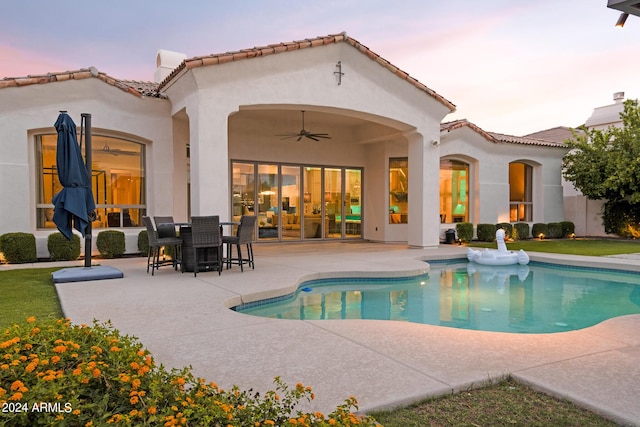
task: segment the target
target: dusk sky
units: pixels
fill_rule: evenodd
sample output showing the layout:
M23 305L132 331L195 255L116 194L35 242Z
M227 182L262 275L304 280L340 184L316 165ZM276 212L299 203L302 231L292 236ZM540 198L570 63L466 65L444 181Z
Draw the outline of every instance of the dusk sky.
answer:
M420 0L412 1L346 0L332 1L198 0L181 2L161 0L112 0L99 2L83 0L44 1L5 0L0 18L0 77L16 77L79 69L91 66L115 78L152 81L157 50L165 49L182 52L191 57L338 33L343 31L455 104L458 111L446 117L444 121L465 118L488 131L521 135L557 126L577 126L585 122L595 107L611 104L614 92L622 91L631 99L640 99L640 18L631 15L622 29L613 27L620 13L606 7L607 0L547 0L525 1L503 0Z

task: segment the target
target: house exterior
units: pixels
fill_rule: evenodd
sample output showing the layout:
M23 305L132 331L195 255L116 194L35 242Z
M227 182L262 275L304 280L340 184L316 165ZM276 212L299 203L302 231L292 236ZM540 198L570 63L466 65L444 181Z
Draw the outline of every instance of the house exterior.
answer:
M0 207L0 233L19 231L36 234L39 257L47 257L46 238L53 231L51 198L60 188L55 169L55 122L59 110L66 110L78 125L82 112L93 115L93 188L98 217L93 234L109 227L125 231L128 252L136 252L137 236L142 227L142 216L172 215L176 221L186 221L193 215L219 215L222 221L238 219L242 215L258 215L256 234L257 241L316 241L362 239L383 242L402 242L415 247L438 246L444 230L461 221L490 222L517 220L546 222L563 220L560 168L563 144L486 132L463 120L442 125L443 118L455 109L454 104L344 33L189 59L172 52L158 51L156 83L119 80L93 69L0 80L0 187L5 201Z

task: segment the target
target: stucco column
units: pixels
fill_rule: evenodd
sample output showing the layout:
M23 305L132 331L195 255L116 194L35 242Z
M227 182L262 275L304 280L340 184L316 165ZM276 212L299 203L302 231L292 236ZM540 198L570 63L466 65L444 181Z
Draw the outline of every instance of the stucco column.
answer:
M229 221L229 199L228 194L229 188L228 135L228 120L229 111L212 101L201 101L200 107L195 111L188 110L189 117L190 143L191 212L192 216L211 215L219 215L221 221Z
M416 132L406 136L408 141L409 177L409 197L408 242L409 246L422 247L437 246L439 242L439 158L439 148L430 143L431 139L424 138L422 134Z

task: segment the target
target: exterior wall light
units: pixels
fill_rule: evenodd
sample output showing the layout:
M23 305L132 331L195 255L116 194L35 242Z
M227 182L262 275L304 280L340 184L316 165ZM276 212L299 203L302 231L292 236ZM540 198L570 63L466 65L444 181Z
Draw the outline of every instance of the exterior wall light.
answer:
M622 12L615 25L615 27L623 28L627 18L628 18L629 14L625 12Z

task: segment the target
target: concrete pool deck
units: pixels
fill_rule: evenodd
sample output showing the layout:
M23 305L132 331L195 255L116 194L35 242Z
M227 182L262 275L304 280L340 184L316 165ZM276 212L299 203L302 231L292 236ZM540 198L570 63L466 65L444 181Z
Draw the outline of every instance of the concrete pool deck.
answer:
M168 268L160 269L153 277L146 273L146 257L96 261L102 264L115 266L124 272L124 278L91 282L61 283L56 285L65 315L75 323L110 320L121 332L138 337L158 361L169 367L192 366L194 374L227 388L234 384L244 389L265 390L273 388L273 378L278 375L291 386L299 382L313 387L316 398L306 409L328 412L351 394L358 399L361 411L400 406L429 396L450 393L508 375L557 396L570 399L626 425L640 425L640 315L618 317L583 330L552 334L527 335L474 331L402 322L357 320L306 321L269 319L240 314L227 308L240 302L289 293L304 279L351 274L395 275L399 272L417 273L424 270L423 258L458 258L466 256L465 248L443 245L433 249L411 249L406 246L363 242L333 242L313 244L254 244L256 269L241 272L237 266L221 273L180 274ZM624 266L640 272L640 256L598 258L532 254L532 260L560 262L612 268Z

